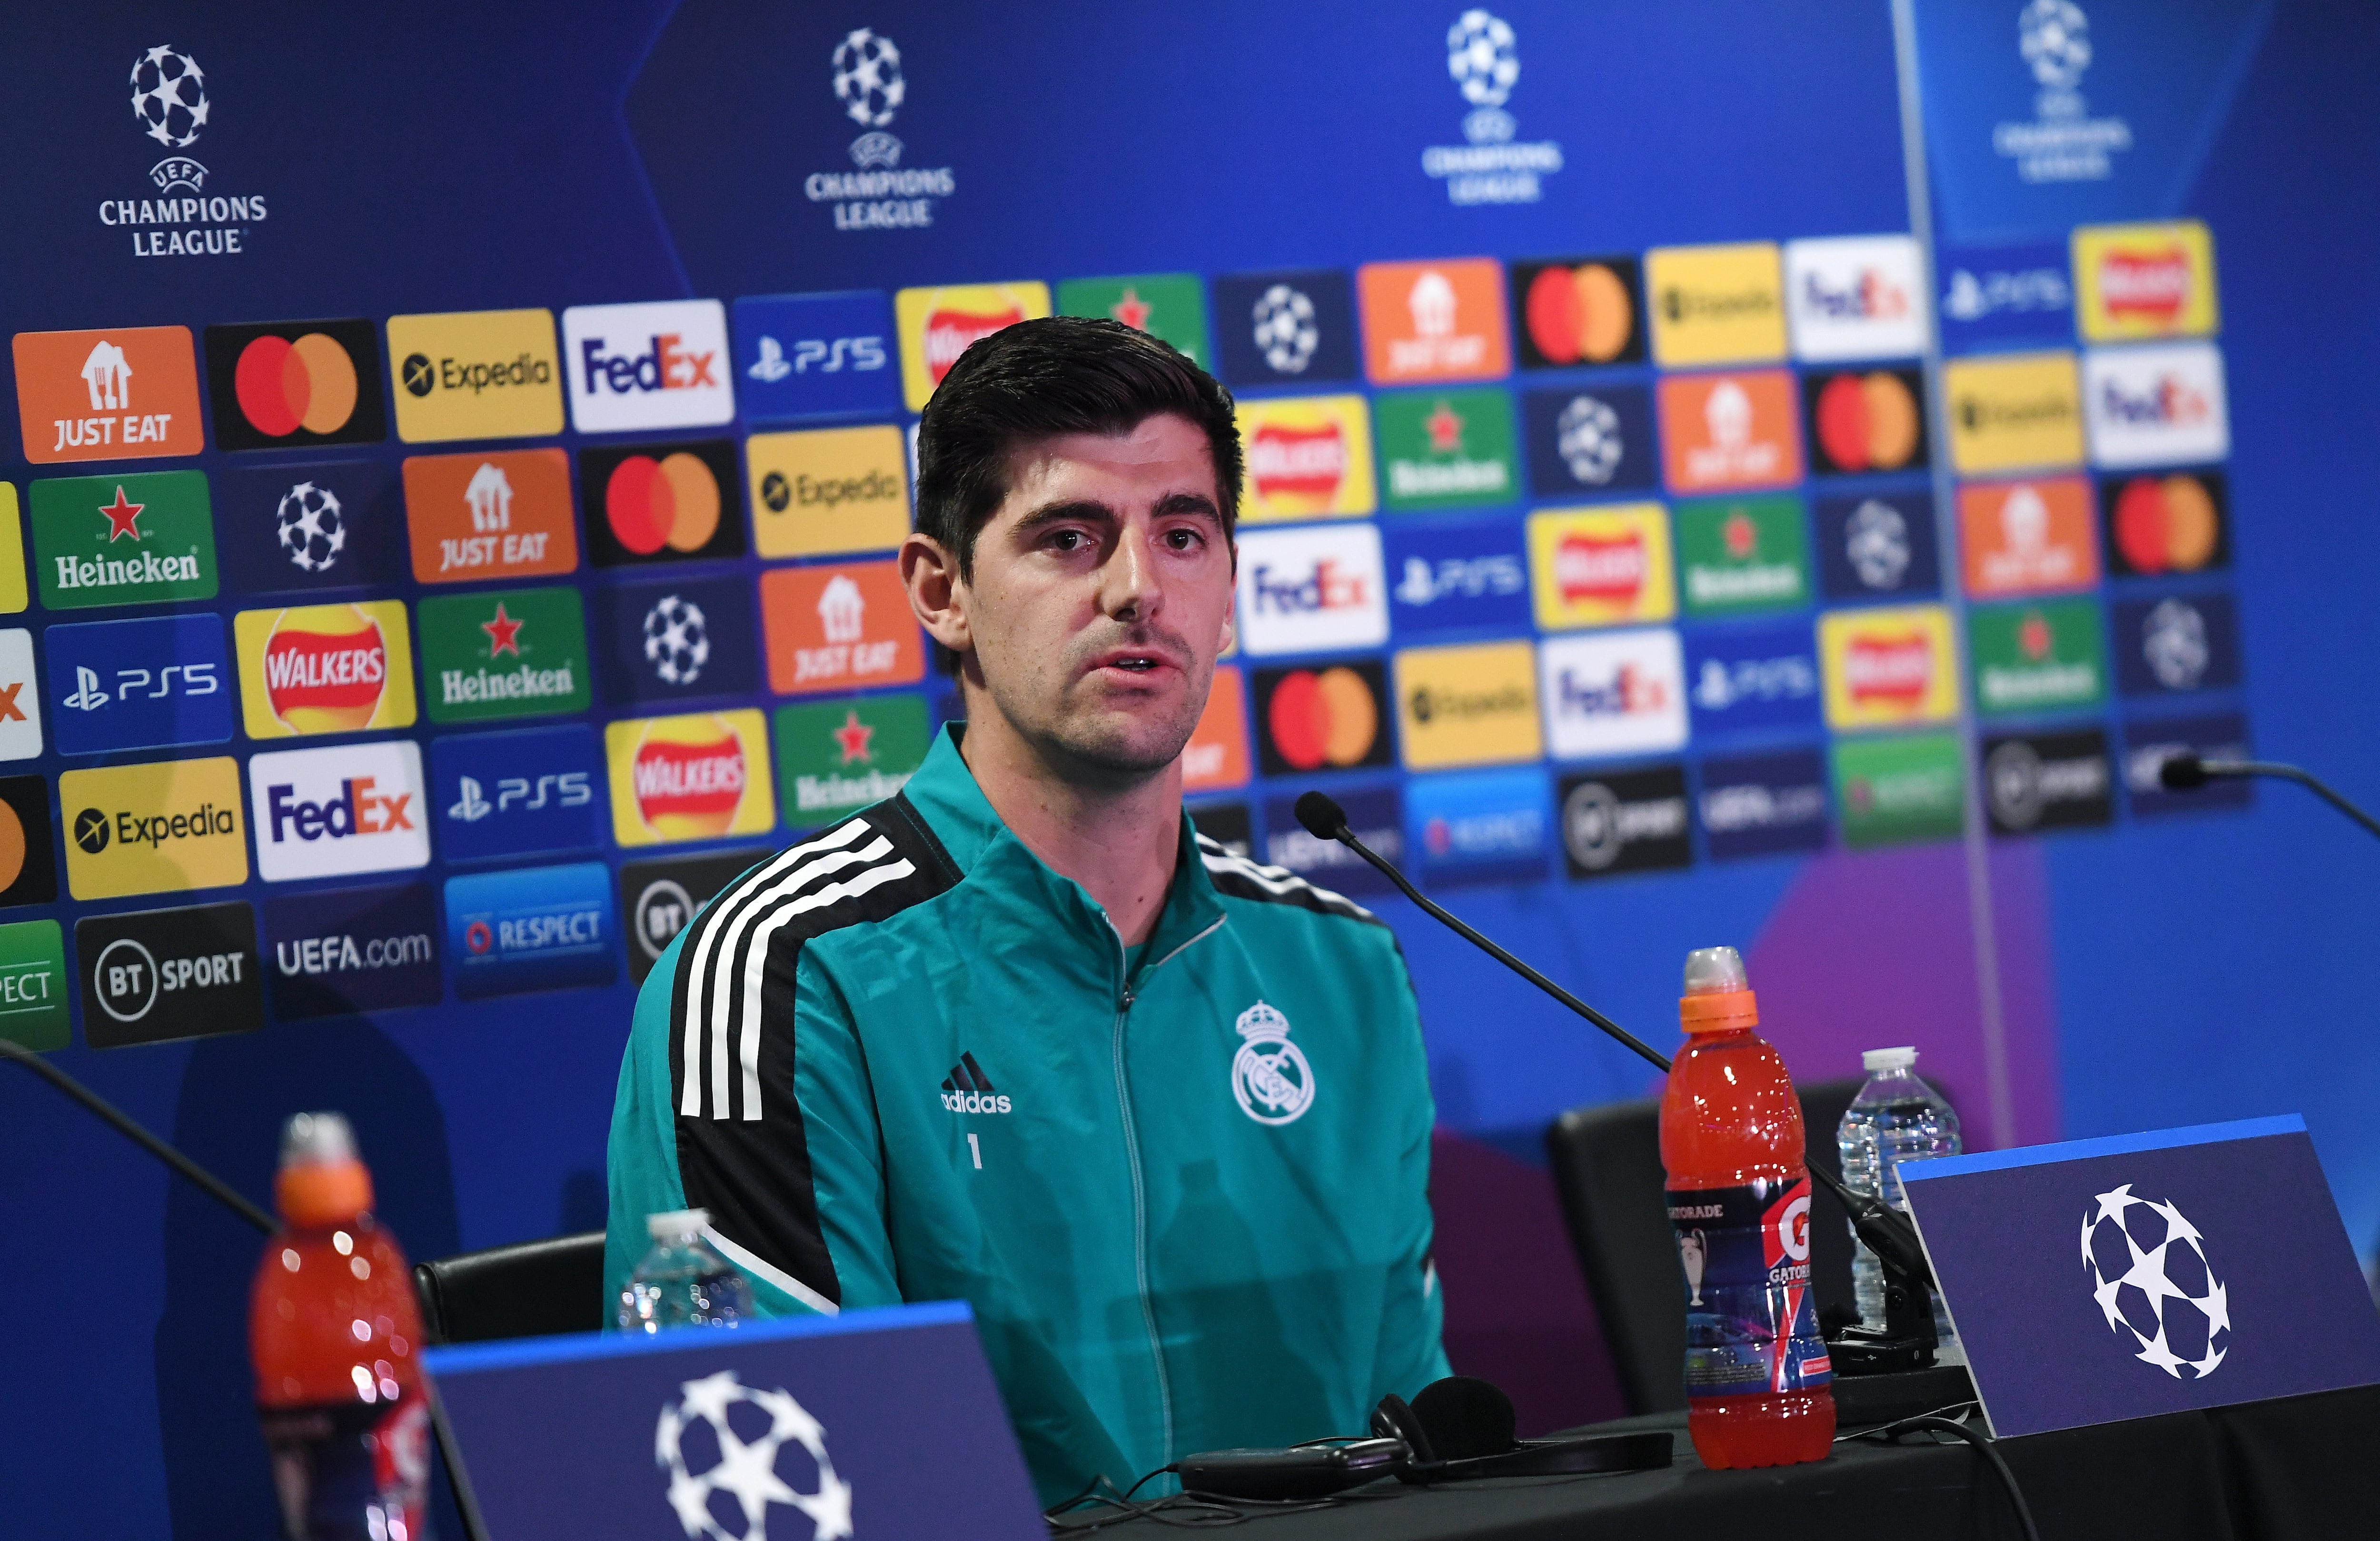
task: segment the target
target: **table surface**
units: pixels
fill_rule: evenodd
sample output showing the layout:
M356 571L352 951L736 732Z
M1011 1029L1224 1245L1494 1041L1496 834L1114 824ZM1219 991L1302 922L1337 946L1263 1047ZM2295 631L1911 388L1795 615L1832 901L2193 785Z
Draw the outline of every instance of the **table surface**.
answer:
M1967 1445L1842 1440L1826 1462L1748 1471L1708 1472L1695 1459L1680 1414L1596 1426L1598 1432L1665 1427L1677 1433L1673 1464L1662 1471L1596 1476L1503 1479L1419 1490L1383 1481L1334 1506L1250 1520L1275 1541L1514 1541L1592 1535L1597 1541L1676 1541L1689 1535L1840 1538L1893 1532L1972 1541L2022 1536L2001 1485L1980 1453ZM2298 1541L2380 1534L2380 1388L2367 1388L2009 1439L1998 1446L2022 1489L2045 1541ZM1145 1518L1101 1527L1100 1538L1179 1535L1179 1525Z

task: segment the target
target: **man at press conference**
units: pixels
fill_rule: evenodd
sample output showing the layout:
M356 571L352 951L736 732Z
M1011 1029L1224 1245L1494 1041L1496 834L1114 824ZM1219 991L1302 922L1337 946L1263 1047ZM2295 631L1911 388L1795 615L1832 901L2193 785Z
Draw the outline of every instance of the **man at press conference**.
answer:
M1392 933L1349 901L1199 838L1182 807L1182 759L1232 632L1241 452L1229 393L1169 345L1107 321L1055 318L1017 323L970 346L932 395L918 431L916 527L899 555L913 611L954 665L965 710L899 795L783 852L730 884L665 952L639 994L611 1130L606 1285L613 1299L644 1249L646 1214L701 1207L711 1243L747 1276L764 1316L958 1298L969 1302L1043 1503L1106 1476L1119 1486L1198 1450L1280 1444L1362 1429L1374 1402L1446 1375L1426 1189L1432 1110L1415 995Z

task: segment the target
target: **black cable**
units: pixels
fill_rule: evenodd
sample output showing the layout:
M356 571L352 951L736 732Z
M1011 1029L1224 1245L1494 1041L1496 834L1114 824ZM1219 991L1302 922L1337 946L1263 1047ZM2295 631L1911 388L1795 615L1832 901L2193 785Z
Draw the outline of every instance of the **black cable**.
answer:
M130 1140L139 1145L269 1237L279 1230L275 1219L223 1182L38 1054L5 1038L0 1038L0 1057L15 1061L42 1078Z
M1269 1499L1222 1497L1183 1491L1152 1500L1134 1501L1130 1496L1154 1477L1178 1469L1171 1464L1145 1474L1122 1493L1102 1474L1081 1491L1043 1511L1043 1518L1053 1537L1087 1535L1127 1521L1145 1519L1156 1523L1186 1529L1234 1525L1265 1516L1308 1511L1400 1496L1400 1488L1373 1494L1354 1489L1312 1499ZM1069 1511L1087 1503L1118 1511L1097 1518L1070 1523L1064 1518Z
M2027 1541L2040 1541L2040 1534L2014 1474L1997 1448L1997 1442L1987 1435L1960 1421L1929 1413L1900 1420L1855 1438L1879 1437L1888 1440L1906 1431L1924 1431L1948 1434L1973 1446L1993 1468L2005 1489Z
M2207 772L2217 775L2263 776L2291 781L2302 785L2373 834L2380 837L2380 823L2313 774L2297 766L2279 762L2206 760L2202 763Z

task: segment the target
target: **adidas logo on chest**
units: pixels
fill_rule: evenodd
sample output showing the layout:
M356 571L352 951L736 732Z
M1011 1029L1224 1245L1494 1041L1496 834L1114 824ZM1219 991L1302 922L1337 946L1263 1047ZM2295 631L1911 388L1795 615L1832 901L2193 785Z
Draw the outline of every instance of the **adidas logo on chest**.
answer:
M968 1113L1006 1114L1012 1112L1012 1100L1007 1095L998 1093L970 1051L965 1053L941 1084L941 1102L948 1110Z

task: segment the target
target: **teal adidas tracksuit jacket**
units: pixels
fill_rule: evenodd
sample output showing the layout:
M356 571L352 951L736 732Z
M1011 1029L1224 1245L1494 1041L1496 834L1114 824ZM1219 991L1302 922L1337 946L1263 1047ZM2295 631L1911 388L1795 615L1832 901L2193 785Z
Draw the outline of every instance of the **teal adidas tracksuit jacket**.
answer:
M1229 855L1184 823L1178 876L1136 966L1100 907L1008 832L978 789L950 730L900 795L779 854L730 884L669 946L640 992L610 1132L606 1290L613 1300L646 1247L645 1214L694 1206L710 1211L712 1242L750 1279L761 1311L772 1315L955 1298L968 1301L1043 1502L1065 1497L1102 1474L1121 1486L1188 1452L1361 1432L1376 1400L1446 1375L1425 1184L1433 1113L1415 997L1393 934L1367 912L1287 872Z

